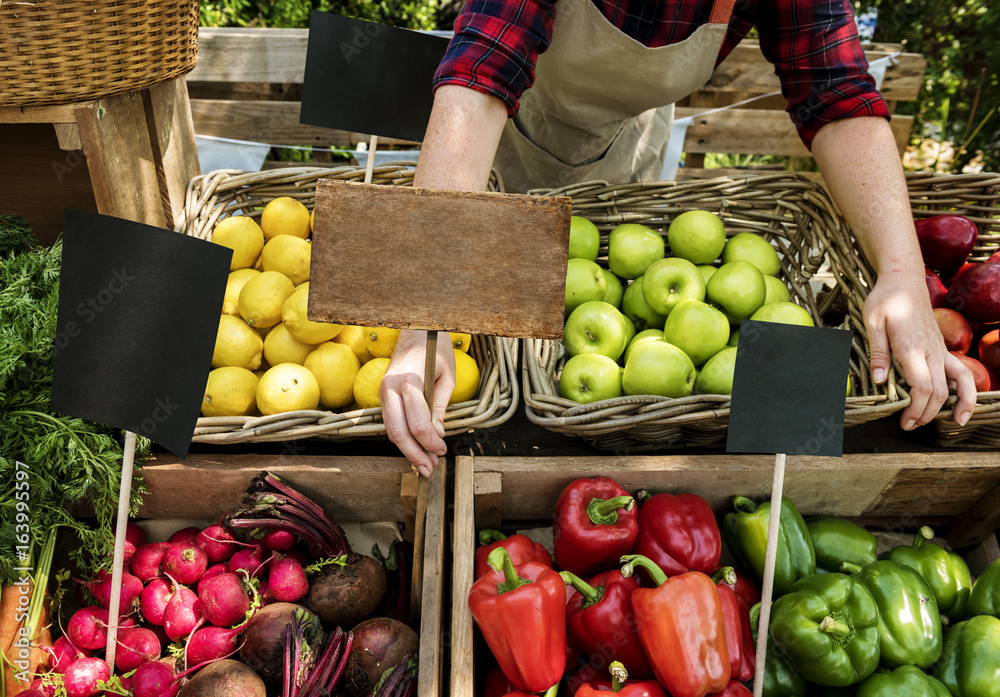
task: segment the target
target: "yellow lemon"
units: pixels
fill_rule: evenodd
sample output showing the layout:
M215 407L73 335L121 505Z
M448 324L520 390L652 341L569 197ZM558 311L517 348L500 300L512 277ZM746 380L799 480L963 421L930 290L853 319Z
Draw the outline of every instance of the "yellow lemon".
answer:
M311 233L314 229L314 218L315 210L313 209L310 213L310 231Z
M319 403L320 391L318 382L311 372L303 366L290 363L283 363L273 367L262 376L257 385L257 402L260 413L268 415L291 411L316 409Z
M381 406L378 393L380 384L389 364L389 358L378 357L364 364L359 370L354 382L353 390L354 398L361 409Z
M309 354L316 348L316 344L308 344L300 341L290 334L287 328L282 322L272 327L265 339L263 352L265 360L272 365L277 365L283 363L296 363L302 365Z
M305 281L295 286L295 290L297 291L305 289L307 291L308 291L309 285L309 281Z
M308 319L307 315L308 297L308 288L299 287L285 302L282 309L282 321L289 333L299 341L310 344L318 344L334 339L343 329L343 325L328 323L316 322Z
M398 340L401 329L379 327L364 327L365 347L370 354L376 357L390 358Z
M456 373L456 385L448 404L453 404L474 399L479 387L480 377L480 370L474 358L460 350L455 349Z
M220 367L209 372L205 393L200 411L205 417L224 416L244 416L252 414L256 409L256 390L258 378L254 373L247 369L239 367Z
M471 334L465 333L449 333L452 342L453 348L457 349L466 353L468 353L470 349L472 341L472 337Z
M320 402L326 408L335 409L348 405L354 400L353 384L361 366L360 362L355 354L348 346L332 342L325 342L314 349L305 360L304 364L316 377L320 387Z
M251 326L257 328L273 326L281 321L281 312L285 301L294 291L294 285L285 275L275 271L265 271L248 280L241 290L238 303L240 316Z
M230 273L227 282L223 307L223 314L239 316L239 309L238 305L239 295L243 287L248 280L259 274L259 272L250 268L243 268Z
M308 208L300 202L292 198L285 196L271 200L265 207L262 213L260 226L263 232L265 239L269 240L279 235L289 235L303 239L307 238L311 230L310 221L310 214Z
M260 272L264 271L261 257L258 257L254 265L253 264L253 269L258 271Z
M289 235L280 235L270 239L265 245L260 255L264 271L276 271L285 275L296 286L308 280L310 275L310 265L311 245L309 241Z
M334 338L334 342L348 346L357 357L362 365L370 361L373 357L371 353L367 350L365 340L365 328L361 327L348 325Z
M252 267L259 256L264 245L264 235L261 229L253 219L243 216L230 216L218 223L214 229L211 241L216 244L227 247L233 250L233 254L230 266L230 271Z
M263 341L259 335L245 322L241 318L228 315L221 315L211 364L213 368L228 366L239 367L254 370L260 366L262 357Z

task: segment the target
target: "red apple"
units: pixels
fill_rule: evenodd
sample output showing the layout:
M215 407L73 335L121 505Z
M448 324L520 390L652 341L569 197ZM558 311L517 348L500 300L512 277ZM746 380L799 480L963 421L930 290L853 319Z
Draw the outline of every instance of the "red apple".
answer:
M970 322L986 324L1000 322L1000 262L983 262L963 272L954 280L949 288L946 298L948 306L962 313Z
M989 391L1000 391L1000 375L996 372L992 370L987 367L987 371L990 377L990 384Z
M952 355L956 356L972 371L977 392L981 392L990 391L992 382L990 372L981 362L969 356L951 350Z
M978 265L978 262L965 262L959 269L951 271L942 271L939 275L946 287L950 287L964 272Z
M936 270L947 270L960 268L975 245L978 235L978 231L974 223L962 216L952 215L940 215L915 220L915 227L923 258L926 264Z
M949 308L934 308L933 313L949 351L967 354L971 347L973 334L971 325L962 314Z
M945 298L947 293L947 289L937 274L929 267L925 266L925 280L927 285L932 308L946 307Z
M1000 374L1000 329L993 329L982 336L977 343L976 355L979 361L995 373Z
M992 262L1000 262L1000 250L999 250L995 252L991 254L991 256L985 261Z

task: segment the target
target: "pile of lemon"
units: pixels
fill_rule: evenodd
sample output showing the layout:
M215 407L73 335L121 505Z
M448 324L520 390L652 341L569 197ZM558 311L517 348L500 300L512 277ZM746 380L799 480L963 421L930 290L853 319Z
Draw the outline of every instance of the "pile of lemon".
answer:
M234 250L213 357L201 410L203 416L242 416L317 409L330 410L379 407L379 387L398 339L399 329L348 326L310 321L307 312L313 218L307 206L289 196L271 200L262 211L259 225L252 217L231 215L217 223L211 241ZM456 363L456 386L450 404L474 399L479 386L480 372L475 360L468 353L472 337L467 334L451 334Z

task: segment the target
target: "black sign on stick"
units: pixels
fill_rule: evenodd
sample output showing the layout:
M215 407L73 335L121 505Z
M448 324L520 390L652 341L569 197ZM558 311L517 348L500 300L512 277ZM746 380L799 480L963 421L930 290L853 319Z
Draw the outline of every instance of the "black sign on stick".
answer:
M745 320L741 324L728 429L727 452L841 456L843 448L843 426L852 331Z
M432 78L450 42L447 38L316 11L310 14L310 24L300 121L305 124L413 141L423 141L433 101Z
M118 218L77 211L65 211L63 252L55 352L52 410L146 435L181 458L186 457L202 402L217 333L231 258L230 249L181 234Z

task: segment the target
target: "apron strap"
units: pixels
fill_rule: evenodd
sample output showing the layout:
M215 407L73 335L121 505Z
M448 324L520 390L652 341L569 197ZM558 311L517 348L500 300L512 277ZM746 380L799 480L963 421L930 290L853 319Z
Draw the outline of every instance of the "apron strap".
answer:
M721 24L728 25L735 5L735 0L714 0L712 9L709 20L709 24Z

